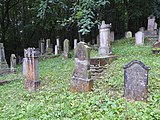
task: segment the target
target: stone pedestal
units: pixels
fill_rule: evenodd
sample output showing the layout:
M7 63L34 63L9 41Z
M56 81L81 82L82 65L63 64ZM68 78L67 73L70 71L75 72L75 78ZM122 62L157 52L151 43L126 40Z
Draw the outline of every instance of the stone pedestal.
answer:
M75 67L72 77L72 79L70 83L70 88L72 92L84 92L91 91L93 86L93 80L91 79L90 68L90 56L89 47L83 42L79 42L81 43L78 43L76 48L75 51Z
M28 91L33 91L37 89L39 87L40 83L40 81L38 79L38 61L39 51L35 51L35 48L28 48L27 50L23 50L26 52L24 52L25 56L24 54L25 58L23 60L23 75L24 75L26 79L25 80L25 89L30 90Z
M102 56L109 55L111 51L109 50L111 50L110 45L110 31L111 25L109 24L105 24L105 21L102 21L102 24L100 28L100 41L99 54Z

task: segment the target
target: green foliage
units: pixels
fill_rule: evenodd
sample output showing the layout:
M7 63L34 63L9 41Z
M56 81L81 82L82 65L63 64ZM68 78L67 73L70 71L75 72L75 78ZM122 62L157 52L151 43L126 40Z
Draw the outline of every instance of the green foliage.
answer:
M75 4L71 9L71 14L72 12L71 16L68 21L66 20L63 22L67 23L65 22L75 22L77 23L79 28L80 28L79 31L83 35L85 35L89 33L94 26L98 24L98 18L96 16L98 9L100 9L100 8L105 6L108 2L109 4L108 0L81 0L77 3L75 3Z
M156 120L160 119L160 96L159 92L160 84L160 72L159 74L160 66L159 62L160 57L159 55L155 55L151 53L152 47L150 44L146 43L145 46L135 46L133 37L130 39L124 39L116 41L112 44L112 52L120 57L111 63L107 68L106 73L102 79L94 82L94 87L92 92L82 93L72 93L69 89L69 85L74 67L74 62L73 58L64 60L60 57L39 62L39 79L41 82L41 86L40 90L32 93L27 92L24 88L24 78L21 78L19 74L18 77L19 81L14 81L8 84L0 86L0 119L4 120L7 119L12 119L16 120L23 119L33 119L56 120L54 119L63 120L69 119L76 120L88 120L92 119L115 120L130 120L132 119L149 120L155 119ZM149 72L149 95L148 102L142 102L138 101L134 102L127 102L123 95L124 84L123 79L123 65L127 64L134 59L140 60L152 68ZM17 76L13 75L9 75L4 77L0 77L0 79L7 79L16 78ZM93 50L92 56L98 53Z

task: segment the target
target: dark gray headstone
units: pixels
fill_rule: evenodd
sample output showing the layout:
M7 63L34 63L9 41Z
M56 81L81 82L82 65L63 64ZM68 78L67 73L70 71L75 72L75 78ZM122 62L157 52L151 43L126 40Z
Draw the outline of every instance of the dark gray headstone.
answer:
M124 97L125 97L130 100L137 100L146 101L148 96L148 72L150 69L149 67L145 66L142 62L137 60L134 60L132 61L128 64L124 66L124 88L125 86L124 91Z

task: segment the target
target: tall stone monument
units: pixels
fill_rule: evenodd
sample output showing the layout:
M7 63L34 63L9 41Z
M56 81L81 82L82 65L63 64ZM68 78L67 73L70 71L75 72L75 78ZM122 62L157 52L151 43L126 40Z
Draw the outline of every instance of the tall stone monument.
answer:
M110 44L110 32L111 24L105 24L105 20L104 22L103 20L100 28L100 42L99 53L101 56L105 56L109 55L111 51Z
M68 58L69 56L69 40L67 39L65 39L63 43L63 58Z
M90 70L90 51L88 46L83 42L79 42L77 45L76 49L75 50L75 68L73 73L72 78L70 85L70 88L72 92L84 92L91 91L93 86L93 80L91 79Z
M23 75L26 77L25 82L25 89L30 90L28 91L33 91L37 89L38 89L38 88L40 85L40 81L38 79L38 63L39 51L35 51L35 48L29 48L24 50L24 54L25 58L23 60Z
M10 61L10 70L12 73L16 72L16 58L15 54L11 54Z
M8 65L5 58L4 46L3 43L0 43L0 75L3 74L10 72L9 71Z
M128 64L123 67L124 69L124 97L128 99L129 100L137 100L146 101L148 96L148 72L150 69L150 67L145 66L142 62L137 60L134 60L132 61Z
M139 30L136 34L135 32L135 45L143 45L144 43L144 33L140 31Z

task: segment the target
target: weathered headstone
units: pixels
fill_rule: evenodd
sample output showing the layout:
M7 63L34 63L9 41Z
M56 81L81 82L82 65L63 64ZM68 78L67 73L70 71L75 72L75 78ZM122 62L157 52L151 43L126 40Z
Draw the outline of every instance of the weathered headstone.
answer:
M149 67L145 66L142 62L137 60L134 60L132 61L128 64L123 67L124 69L124 97L128 99L129 100L137 100L146 101L148 96L148 72L150 69Z
M131 38L132 36L132 32L131 31L127 31L126 33L125 31L125 38Z
M55 45L55 55L58 55L58 45Z
M144 43L144 33L140 31L139 30L136 34L135 32L135 45L143 45Z
M75 39L74 40L74 50L77 46L77 41L79 40Z
M158 25L157 25L156 21L154 25L154 30L157 30Z
M67 39L65 39L63 43L63 58L68 58L69 56L69 40Z
M10 61L10 71L12 72L16 72L16 58L15 54L11 54Z
M56 40L56 44L58 48L58 50L60 50L59 37L57 37Z
M0 74L8 73L9 71L8 65L5 58L5 55L3 43L0 43Z
M113 43L114 39L114 32L113 30L110 34L110 39Z
M25 89L30 90L28 91L33 91L37 89L38 89L38 88L40 85L40 81L38 79L38 61L39 51L35 51L35 48L27 48L29 49L25 50L24 51L25 55L24 53L25 58L23 60L23 73L25 76L26 77L25 82Z
M40 50L42 56L45 52L45 45L42 41L41 43L41 48L40 46L41 49Z
M75 68L73 73L72 78L70 85L71 91L74 92L84 92L91 91L91 90L93 86L93 80L91 79L90 70L90 51L88 46L83 42L79 42L77 45L76 49L75 50Z
M46 42L46 52L51 52L51 46L50 39L47 39Z
M154 54L160 54L160 42L156 42L153 46L152 51Z
M147 30L150 31L154 31L155 25L155 16L152 15L148 17L148 23Z
M105 24L105 20L104 22L103 20L100 28L100 42L99 53L101 56L105 56L110 54L111 51L109 50L111 50L110 45L110 31L111 25L109 24Z

